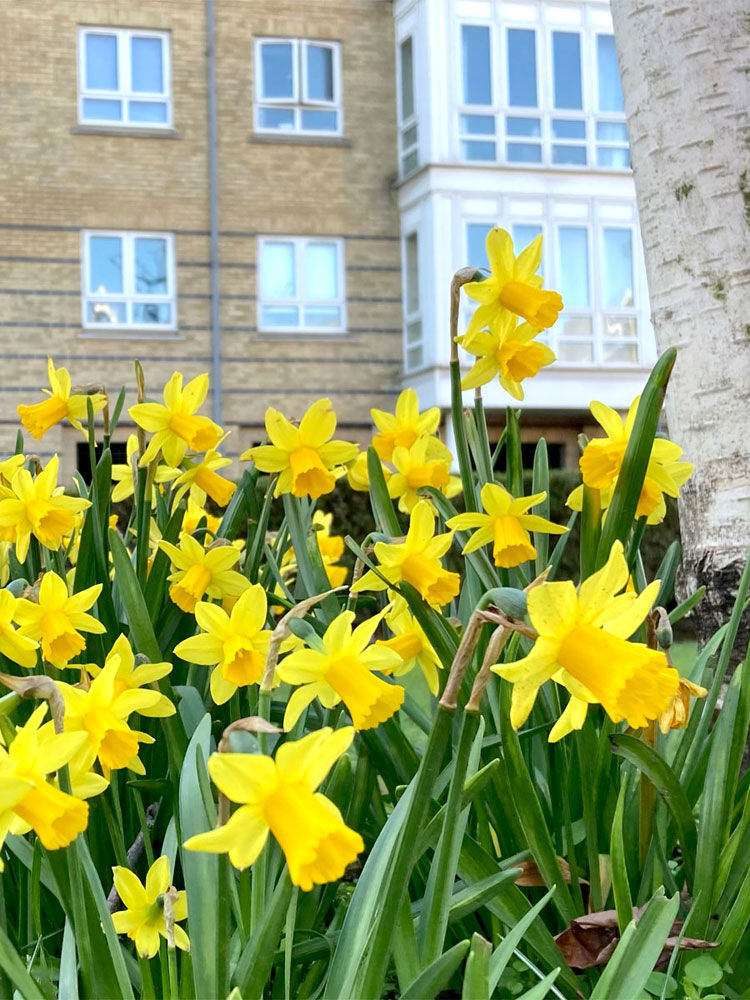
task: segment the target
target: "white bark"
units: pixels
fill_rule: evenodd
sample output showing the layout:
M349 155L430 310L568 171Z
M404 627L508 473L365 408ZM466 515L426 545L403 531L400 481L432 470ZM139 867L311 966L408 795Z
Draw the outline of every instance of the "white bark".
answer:
M611 0L624 94L655 330L659 348L678 346L678 358L667 395L667 414L671 437L680 443L697 468L679 503L687 582L733 590L738 567L750 550L750 5L744 0ZM723 615L720 598L714 608L717 618Z

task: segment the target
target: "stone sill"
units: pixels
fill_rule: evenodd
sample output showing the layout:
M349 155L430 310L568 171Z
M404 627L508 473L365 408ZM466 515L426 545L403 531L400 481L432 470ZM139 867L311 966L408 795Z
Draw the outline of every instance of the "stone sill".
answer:
M102 135L141 138L174 139L181 139L180 135L176 130L167 128L163 129L142 128L126 126L80 125L71 128L71 134L92 135Z
M345 148L351 148L353 145L352 141L342 136L330 136L324 135L257 133L250 134L247 139L248 143L312 146L321 146Z

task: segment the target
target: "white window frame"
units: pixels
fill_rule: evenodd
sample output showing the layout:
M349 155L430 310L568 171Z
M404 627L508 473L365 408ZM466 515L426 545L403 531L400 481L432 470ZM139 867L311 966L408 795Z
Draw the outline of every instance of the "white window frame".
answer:
M397 107L399 139L399 169L402 177L413 173L419 166L419 139L417 103L416 40L414 33L410 33L397 40L396 67ZM411 42L412 78L411 84L413 103L412 114L406 118L402 118L403 106L403 82L402 45ZM416 161L407 168L406 163L414 156Z
M85 230L82 234L82 326L88 332L96 331L101 334L118 331L174 332L178 329L174 234L166 232L107 230ZM119 293L96 294L88 290L90 263L90 241L92 237L116 237L122 239L122 279L123 291ZM166 240L166 265L167 293L163 295L149 295L135 292L135 242L136 238L161 239ZM109 303L124 303L126 318L123 323L97 323L88 319L88 304L98 302ZM134 304L167 304L171 306L171 323L145 323L132 321L132 310Z
M401 243L403 284L403 365L405 373L413 373L425 367L426 361L425 353L426 343L424 324L424 298L421 278L423 269L421 258L424 253L421 234L418 226L411 226L403 235ZM408 277L409 273L407 249L408 241L411 237L415 237L417 256L416 279L416 310L408 311L409 296ZM408 343L408 333L409 327L418 323L420 327L420 338L412 343ZM413 367L409 362L409 352L419 348L420 354L420 363Z
M344 248L344 240L336 237L322 236L299 237L299 236L270 235L258 237L257 250L257 326L259 332L279 334L328 334L337 336L345 332L347 323ZM263 299L262 290L261 264L264 246L276 243L292 243L294 248L295 283L298 291L294 297L285 299ZM306 249L311 244L328 244L336 247L337 257L337 277L338 297L334 299L312 299L300 294L304 284ZM311 326L305 325L304 315L305 307L325 307L340 308L341 320L339 326ZM263 323L263 307L296 307L299 311L299 326L282 326Z
M258 133L270 135L292 135L343 136L343 107L342 92L341 47L339 42L326 39L309 38L267 37L254 38L254 130ZM293 93L291 97L264 97L263 92L263 81L261 49L264 44L289 44L292 48ZM307 50L310 45L329 49L332 53L333 97L331 101L310 98L307 94ZM294 128L271 128L260 125L260 110L266 107L282 108L293 112ZM327 110L337 112L337 129L317 129L303 128L301 112Z
M171 56L170 33L165 31L122 28L103 26L83 26L78 28L78 120L80 124L116 128L134 128L152 130L167 130L172 128L171 69ZM118 87L117 91L89 89L85 88L86 36L97 35L116 36L118 67ZM133 92L131 84L132 68L130 42L133 37L139 37L160 40L162 48L163 90L160 94L156 92ZM122 107L121 120L99 119L84 116L84 99L107 100L120 100ZM166 104L166 120L161 122L132 121L129 116L130 101Z

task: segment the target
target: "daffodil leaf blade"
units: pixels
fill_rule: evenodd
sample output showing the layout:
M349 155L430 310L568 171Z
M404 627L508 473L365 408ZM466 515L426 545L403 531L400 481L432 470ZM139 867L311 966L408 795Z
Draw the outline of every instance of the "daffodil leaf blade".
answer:
M612 825L610 843L610 852L613 894L618 918L618 923L621 936L632 918L632 900L627 872L625 846L625 806L627 799L629 780L627 771L623 776L619 792Z
M466 939L455 945L424 969L421 973L401 994L401 1000L423 1000L427 997L435 997L448 986L453 976L460 966L470 948L470 940Z
M492 944L478 933L473 933L470 950L467 957L462 990L462 1000L490 1000L490 985L489 981L490 965L490 959L492 952Z
M398 537L403 533L392 501L389 495L380 458L374 448L370 446L367 453L367 464L370 502L375 522L380 531L392 537Z

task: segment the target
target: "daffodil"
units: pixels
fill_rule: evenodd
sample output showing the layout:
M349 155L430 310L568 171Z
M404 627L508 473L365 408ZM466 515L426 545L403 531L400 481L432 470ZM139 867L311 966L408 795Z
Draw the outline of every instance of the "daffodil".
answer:
M423 434L409 448L398 446L394 448L391 460L397 471L389 478L387 486L390 497L399 499L399 510L405 513L410 513L420 499L419 491L427 485L437 489L447 497L452 497L461 492L461 482L458 477L450 475L451 455L447 448L436 438Z
M420 414L418 406L418 398L416 392L410 388L402 391L397 400L394 414L377 409L370 409L371 417L379 432L373 438L372 443L381 460L391 461L395 447L409 448L424 434L433 434L438 428L440 421L440 407L433 407Z
M192 837L184 844L187 849L229 854L230 861L238 870L253 865L271 832L285 853L291 882L307 892L316 884L323 884L340 879L348 866L365 847L360 835L346 826L338 809L330 800L316 790L334 763L349 748L355 731L348 727L334 731L328 728L313 732L299 740L285 743L277 750L275 758L252 754L213 754L208 760L208 771L215 784L226 797L240 806L222 827Z
M317 510L313 514L312 523L326 573L330 584L332 588L341 586L346 579L348 571L346 566L337 565L345 550L344 536L332 534L333 514Z
M217 705L226 703L239 687L259 683L264 671L271 631L264 629L267 617L267 598L259 583L251 586L239 597L230 614L218 606L200 601L195 607L195 616L202 633L181 641L175 648L176 655L191 663L214 666L210 681L211 695Z
M298 497L308 496L314 499L333 491L339 470L343 474L343 466L355 460L358 450L357 445L338 440L331 440L336 428L336 416L328 399L320 399L311 405L296 428L280 412L272 408L266 409L265 426L271 444L251 448L240 456L240 460L253 460L259 471L280 474L275 487L275 496L291 493Z
M663 713L678 689L679 675L669 664L664 653L627 640L645 619L660 587L656 580L637 595L631 592L618 593L627 585L628 570L621 543L617 540L604 567L584 581L577 592L571 581L543 583L528 592L528 615L538 635L530 654L515 663L493 666L493 671L513 684L511 722L516 729L526 720L533 706L539 687L551 678L566 687L573 697L550 734L550 742L583 725L588 704L600 703L614 723L625 719L631 728L640 728Z
M352 489L359 492L369 492L370 489L367 452L364 451L359 453L355 461L347 466L347 481ZM390 469L381 462L381 468L383 473L384 479L387 483L392 473Z
M38 643L14 628L13 623L16 619L19 602L9 591L2 589L0 593L0 652L10 660L26 668L36 667Z
M592 414L605 431L606 437L593 439L586 445L579 461L584 485L600 491L601 508L606 510L610 504L636 417L640 397L631 404L625 422L615 410L598 401L593 401L590 406ZM680 487L691 477L694 467L692 463L679 460L683 450L675 443L662 438L656 438L653 443L646 474L636 510L636 518L647 517L647 523L656 524L662 521L666 513L664 494L676 498ZM576 488L570 495L567 502L572 509L580 510L583 502L583 485Z
M382 618L382 613L367 620L352 630L355 614L346 610L336 617L313 647L300 649L283 658L277 668L277 676L283 682L300 686L290 695L284 718L284 728L290 729L307 706L317 697L327 709L343 701L357 730L376 727L394 714L403 702L404 689L373 676L373 670L385 672L400 665L401 658L395 651L376 645L370 645L370 641Z
M0 541L0 587L5 587L10 579L10 548L12 543L9 541Z
M515 499L500 484L488 483L482 487L481 494L482 505L486 513L469 512L454 516L446 522L447 527L456 530L477 529L463 549L463 554L468 554L487 544L493 544L493 556L495 565L506 568L514 567L536 557L536 550L531 540L530 531L557 534L565 533L567 529L540 516L528 513L529 509L547 499L545 492Z
M87 418L87 400L91 400L94 413L101 411L108 400L104 393L91 393L71 394L71 379L68 371L62 367L55 369L51 358L48 358L47 368L50 387L48 398L34 405L18 405L17 411L23 425L35 439L41 440L46 432L53 426L66 418L76 430L83 432L81 421Z
M116 503L123 501L134 494L135 485L134 480L133 460L138 451L138 437L133 434L128 437L126 448L126 463L112 465L112 480L117 484L112 491L111 500ZM180 470L159 463L156 468L154 474L154 486L152 494L152 506L156 505L156 486L176 479L180 474Z
M146 959L154 958L159 949L160 937L169 940L169 933L166 920L165 897L170 888L171 876L169 859L163 854L149 868L144 885L130 869L115 865L112 870L114 886L125 908L114 912L111 917L117 934L125 934L134 941L139 957ZM190 944L187 934L176 922L187 919L187 902L185 890L175 891L172 909L174 946L189 952Z
M403 542L377 542L374 547L374 554L378 561L379 575L371 570L367 572L352 586L351 591L355 593L365 590L380 591L404 581L415 587L427 603L440 607L448 603L458 594L460 587L459 574L443 569L440 560L451 547L453 532L435 536L435 517L432 507L427 501L421 500L412 511L407 535Z
M555 361L555 354L548 346L536 340L539 330L529 323L518 324L515 313L501 312L489 329L474 331L455 338L466 350L478 358L463 380L460 387L465 390L479 387L497 378L500 384L510 395L519 400L525 398L522 383L526 378L534 377L540 369Z
M18 470L22 468L26 462L26 457L22 454L15 454L0 462L0 485L10 489L13 478Z
M206 549L195 539L188 535L182 535L179 547L162 540L158 546L168 554L176 570L168 577L171 584L169 591L172 601L185 612L192 613L197 603L206 596L213 599L239 595L250 586L249 581L242 574L230 568L238 562L240 553L234 546L227 544Z
M187 468L176 481L175 503L179 503L183 495L189 490L191 498L201 505L205 504L207 494L220 507L226 507L236 490L236 484L220 476L216 470L230 466L233 460L223 457L212 448L198 464L186 459Z
M695 684L686 678L680 678L678 689L665 710L660 716L658 721L661 732L666 735L671 729L684 729L688 724L690 709L690 697L701 698L705 697L708 692L705 687Z
M134 653L126 636L121 634L111 648L105 660L105 668L116 658L118 663L113 686L115 697L128 690L138 690L146 685L150 686L170 673L172 669L171 662L148 663L144 662L136 666ZM140 715L148 717L168 717L175 714L176 708L167 696L150 687L150 691L158 695L157 699L151 704L141 707L138 711ZM86 670L95 679L104 669L95 664L86 664Z
M385 613L385 620L394 637L386 640L377 640L376 644L397 652L402 661L383 672L393 676L399 677L409 672L418 664L432 694L437 695L439 686L437 671L443 667L434 648L415 617L410 613L406 600L397 596Z
M62 487L57 488L58 458L56 454L34 479L27 469L21 468L13 475L10 490L5 489L0 500L0 530L3 540L15 542L17 559L21 562L25 560L32 534L45 547L54 550L59 548L64 538L70 535L74 527L74 518L77 513L90 507L90 502L81 498L64 496Z
M542 290L543 278L536 274L541 262L542 252L542 236L540 235L516 257L511 236L508 232L500 228L493 228L487 233L486 248L491 274L486 280L467 283L463 286L465 293L481 304L475 311L467 329L467 336L486 327L492 327L504 312L509 312L524 319L538 330L546 329L555 323L564 304L558 292Z
M38 603L24 598L18 600L14 618L20 625L19 634L40 642L43 658L60 669L86 648L86 641L82 633L103 634L106 630L104 625L87 612L95 603L102 589L102 584L97 584L70 596L65 581L55 573L49 572L43 575L38 594Z
M188 496L187 505L183 519L181 533L191 535L196 531L201 520L205 519L207 536L215 537L221 521L219 517L211 514L201 505Z
M85 734L53 734L46 738L40 738L40 727L47 711L47 704L42 704L36 709L23 727L17 727L15 737L7 749L0 744L0 847L8 832L22 832L31 828L35 831L44 847L51 850L67 846L86 828L88 821L88 805L76 797L62 791L48 778L72 759L85 742Z
M207 373L192 379L183 389L183 375L176 371L164 387L163 394L164 405L153 402L139 403L129 408L129 414L136 424L153 435L140 461L140 465L147 465L162 453L168 465L174 468L180 465L188 448L195 452L203 452L216 447L222 435L222 429L207 417L198 415L196 411L202 406L208 391L209 381Z

